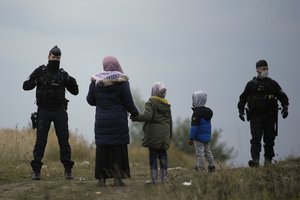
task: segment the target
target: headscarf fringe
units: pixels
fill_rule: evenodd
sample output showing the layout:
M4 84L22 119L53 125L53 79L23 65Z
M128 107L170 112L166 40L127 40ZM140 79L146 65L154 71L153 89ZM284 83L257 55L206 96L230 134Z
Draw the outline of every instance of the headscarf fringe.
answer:
M126 75L118 71L104 71L93 75L91 78L91 80L95 82L95 85L102 86L108 86L112 85L116 83L123 82L125 82L129 80L129 77Z

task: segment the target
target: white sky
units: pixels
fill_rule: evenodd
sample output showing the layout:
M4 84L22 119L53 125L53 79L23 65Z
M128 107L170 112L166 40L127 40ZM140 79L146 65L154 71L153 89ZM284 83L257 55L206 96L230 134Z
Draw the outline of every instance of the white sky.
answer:
M279 117L279 135L276 140L275 150L277 155L274 159L282 159L289 155L300 156L299 122L300 114L299 104L300 100L299 90L300 38L300 1L294 0L257 0L247 1L231 0L227 1L203 0L108 0L53 0L49 1L27 0L0 0L0 67L1 71L0 86L2 92L0 108L0 127L5 128L24 127L28 125L30 113L35 110L35 91L26 92L22 90L22 83L37 66L47 63L48 52L54 45L58 45L62 51L61 67L77 79L80 89L79 96L66 95L69 100L69 128L83 135L89 141L93 141L94 108L89 106L85 100L91 75L102 69L101 63L104 56L113 55L119 59L124 71L130 78L130 83L133 90L138 90L143 100L147 101L153 81L163 81L168 88L167 97L171 103L174 121L178 118L184 119L191 116L191 96L194 91L203 90L209 95L207 105L214 110L213 127L223 130L221 140L234 147L237 156L232 163L245 165L250 157L250 136L249 123L241 122L238 117L237 104L239 96L248 81L255 75L255 62L260 59L265 59L269 62L270 76L279 83L290 98L289 117L285 120Z

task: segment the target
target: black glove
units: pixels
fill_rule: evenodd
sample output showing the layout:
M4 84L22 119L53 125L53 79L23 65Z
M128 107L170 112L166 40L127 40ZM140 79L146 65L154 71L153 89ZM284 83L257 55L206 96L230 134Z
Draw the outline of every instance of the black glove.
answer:
M244 111L240 111L239 113L239 117L242 121L246 121L245 120L244 114L245 115Z
M288 107L286 106L284 106L281 112L283 118L285 119L288 115Z

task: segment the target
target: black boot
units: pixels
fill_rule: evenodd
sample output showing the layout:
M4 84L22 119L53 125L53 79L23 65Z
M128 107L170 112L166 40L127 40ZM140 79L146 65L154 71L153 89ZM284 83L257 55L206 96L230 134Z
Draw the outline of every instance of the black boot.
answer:
M31 163L32 170L32 174L31 179L34 180L40 180L41 178L40 174L43 163L39 161L32 160Z
M201 171L200 172L204 171L204 167L195 166L195 168L193 168L197 171Z
M272 159L268 158L265 158L264 165L265 166L270 166L272 163Z
M208 166L208 172L210 173L214 173L215 171L215 166Z
M259 165L259 160L257 159L252 159L254 160L249 160L248 164L250 168L251 167L258 167Z
M101 186L105 186L106 184L106 179L104 178L100 178L97 185L101 187Z
M65 179L70 180L75 178L72 176L72 171L70 170L66 170L65 169L64 174Z
M121 178L114 178L114 185L117 186L125 186L125 183L123 182Z
M41 179L40 176L40 172L38 171L33 171L32 174L31 179L34 180L40 180Z

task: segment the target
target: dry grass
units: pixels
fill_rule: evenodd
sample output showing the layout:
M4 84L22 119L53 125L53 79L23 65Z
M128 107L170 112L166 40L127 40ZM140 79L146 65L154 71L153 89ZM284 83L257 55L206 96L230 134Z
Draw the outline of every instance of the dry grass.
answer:
M0 157L1 161L0 168L0 199L108 199L129 199L133 200L146 199L159 199L168 200L179 199L204 200L227 199L233 200L238 199L250 200L266 199L264 200L289 199L300 199L300 158L293 158L282 161L269 167L249 168L233 168L220 164L217 167L217 172L213 174L209 174L206 172L196 172L193 168L195 160L194 156L188 156L172 147L168 150L170 172L168 184L146 185L143 182L149 178L148 149L139 146L129 145L129 153L132 177L131 179L126 180L127 187L113 187L110 179L107 187L97 187L96 182L93 176L94 168L94 147L86 142L81 137L71 134L70 141L72 149L72 157L75 162L74 171L75 179L70 181L64 180L62 173L63 169L62 165L59 161L59 151L56 137L54 132L50 130L48 143L45 155L41 181L31 181L29 176L31 171L30 164L32 157L32 150L35 140L35 132L29 129L19 131L13 130L0 130ZM183 182L191 182L190 186L184 186Z

